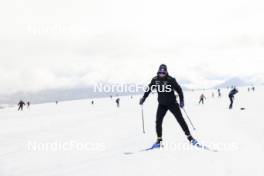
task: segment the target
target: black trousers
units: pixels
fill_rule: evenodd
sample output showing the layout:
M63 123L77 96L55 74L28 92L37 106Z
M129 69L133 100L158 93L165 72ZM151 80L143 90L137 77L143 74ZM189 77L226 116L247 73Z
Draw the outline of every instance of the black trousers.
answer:
M233 105L233 102L234 96L229 96L230 102L229 109L232 109Z
M23 111L23 106L19 106L18 111L20 110Z
M204 104L204 99L202 99L204 98L200 99L199 104L201 103Z
M186 136L190 135L190 132L186 122L185 121L180 110L179 105L179 104L175 102L169 105L163 105L159 104L158 107L156 117L156 132L158 137L161 138L162 136L162 126L163 120L165 115L168 110L173 114L180 125Z

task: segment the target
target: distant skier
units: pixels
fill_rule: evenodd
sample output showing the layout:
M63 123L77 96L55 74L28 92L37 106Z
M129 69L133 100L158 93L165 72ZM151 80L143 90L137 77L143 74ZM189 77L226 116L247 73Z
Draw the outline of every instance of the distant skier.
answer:
M28 101L27 104L27 108L31 107L30 106L30 101Z
M117 107L120 107L120 98L117 98L116 101Z
M92 99L91 104L94 105L94 101Z
M204 104L204 101L206 98L204 94L201 94L199 102L200 105L201 103Z
M248 92L250 92L250 88L248 88Z
M235 87L229 92L229 96L230 102L229 109L232 109L233 107L234 95L238 93L238 91Z
M216 90L218 91L218 96L220 99L221 95L221 90L220 89Z
M252 89L253 93L255 91L255 87L253 85Z
M20 100L18 104L18 111L21 111L19 110L23 111L23 107L26 105L24 101Z
M158 95L158 101L159 103L156 116L156 126L157 140L154 144L153 147L159 147L161 146L162 138L162 126L163 120L165 115L168 110L174 115L188 139L193 145L196 141L197 142L192 136L186 123L182 115L181 111L179 107L183 108L184 106L184 96L182 90L182 89L175 79L168 74L166 65L162 64L159 68L157 75L151 81L151 82L148 86L148 88L141 99L140 100L140 106L141 104L142 106L146 99L149 95L151 91L155 89L157 91ZM174 91L175 91L179 94L180 102L180 106L177 102L176 97Z
M214 92L212 92L212 98L216 97L215 96Z
M55 102L57 106L58 102L58 101Z

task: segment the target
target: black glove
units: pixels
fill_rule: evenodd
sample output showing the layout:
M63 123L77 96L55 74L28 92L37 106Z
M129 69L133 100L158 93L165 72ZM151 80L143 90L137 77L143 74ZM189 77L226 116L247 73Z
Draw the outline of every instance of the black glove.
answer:
M142 105L143 105L144 101L145 103L145 98L143 98L145 97L141 98L139 104Z
M183 108L184 106L184 101L180 101L180 108Z

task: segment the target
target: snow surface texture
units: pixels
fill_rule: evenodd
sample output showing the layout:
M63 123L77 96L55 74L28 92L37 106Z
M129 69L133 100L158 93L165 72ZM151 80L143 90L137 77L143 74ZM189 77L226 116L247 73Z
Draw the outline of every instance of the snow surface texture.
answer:
M205 175L224 176L228 175L245 176L263 176L264 137L262 97L264 97L264 87L257 87L255 92L247 92L247 88L239 88L240 92L236 96L233 110L228 109L229 101L227 95L227 90L223 90L222 98L211 98L212 90L204 92L207 98L204 105L198 105L198 98L202 92L185 91L186 110L198 130L192 132L193 136L205 143L213 143L219 151L215 153L191 147L174 117L168 112L164 120L164 149L137 153L129 156L123 153L137 151L149 147L156 140L155 129L155 116L157 104L156 95L151 95L144 104L144 110L146 134L142 133L141 109L138 103L140 97L121 97L121 105L118 109L113 99L107 98L95 99L95 104L91 105L91 100L86 100L66 102L34 105L20 113L16 108L0 109L0 176L111 176L128 176L145 175L158 176L163 175L167 176L174 175ZM50 143L70 145L69 143L76 144L74 148L44 147L33 148L32 143L37 145ZM186 147L168 147L172 145L182 144ZM88 144L83 148L79 146L83 144ZM239 110L242 106L246 110Z

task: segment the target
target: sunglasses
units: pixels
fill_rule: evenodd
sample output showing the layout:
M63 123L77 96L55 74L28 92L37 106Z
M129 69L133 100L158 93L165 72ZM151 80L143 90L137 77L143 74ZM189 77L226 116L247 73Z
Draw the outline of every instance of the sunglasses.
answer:
M159 72L158 74L164 76L162 75L166 75L166 72Z

